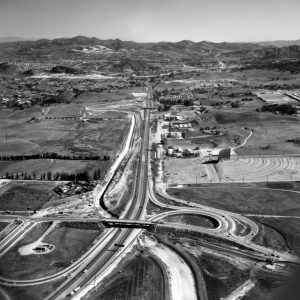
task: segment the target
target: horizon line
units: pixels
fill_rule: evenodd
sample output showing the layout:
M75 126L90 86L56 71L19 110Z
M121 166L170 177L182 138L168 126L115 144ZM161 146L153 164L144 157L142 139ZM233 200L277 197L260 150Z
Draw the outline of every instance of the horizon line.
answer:
M215 43L233 43L231 44L238 43L254 43L252 44L258 43L279 42L299 41L300 39L300 38L293 39L289 39L265 40L247 41L243 40L239 41L218 41L220 42L209 40L201 40L197 41L188 39L184 39L175 41L162 40L158 41L154 41L140 42L133 40L121 39L117 37L113 38L104 38L93 36L83 35L79 34L79 35L70 36L52 37L30 37L12 36L14 35L8 36L0 36L0 39L7 39L11 38L20 39L20 43L22 41L32 41L45 40L66 39L70 39L78 37L94 38L105 41L106 40L119 40L125 42L131 42L143 44L152 43L178 43L184 41L196 43L204 42ZM19 42L17 41L11 41L14 42Z

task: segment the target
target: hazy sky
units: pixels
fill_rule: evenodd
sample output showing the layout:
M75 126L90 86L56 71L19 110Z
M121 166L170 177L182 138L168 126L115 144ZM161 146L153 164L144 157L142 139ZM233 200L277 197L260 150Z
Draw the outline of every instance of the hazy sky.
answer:
M70 37L78 35L94 36L102 39L111 38L117 38L142 42L153 41L179 41L185 39L196 41L206 40L219 42L224 41L259 41L283 39L300 39L300 0L0 0L0 37L12 36L42 38Z

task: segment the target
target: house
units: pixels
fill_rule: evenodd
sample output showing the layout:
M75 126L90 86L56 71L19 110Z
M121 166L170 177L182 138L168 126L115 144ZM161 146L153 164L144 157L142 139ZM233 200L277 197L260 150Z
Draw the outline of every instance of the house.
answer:
M174 154L174 149L172 148L168 148L167 153L170 157L171 156Z
M182 132L180 131L172 131L167 134L167 138L171 138L178 139L182 138Z

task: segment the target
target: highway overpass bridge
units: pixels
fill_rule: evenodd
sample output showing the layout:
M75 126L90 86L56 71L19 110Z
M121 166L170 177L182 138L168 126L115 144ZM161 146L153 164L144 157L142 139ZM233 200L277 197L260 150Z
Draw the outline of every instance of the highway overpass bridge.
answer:
M106 219L101 221L103 225L104 225L107 227L111 227L130 228L148 228L152 226L157 225L157 222L153 222L137 220L118 219Z

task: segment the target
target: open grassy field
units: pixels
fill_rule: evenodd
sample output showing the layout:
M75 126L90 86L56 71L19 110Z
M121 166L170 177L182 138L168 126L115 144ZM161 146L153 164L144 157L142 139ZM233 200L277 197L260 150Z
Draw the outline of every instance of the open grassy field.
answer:
M270 218L250 217L255 221L264 224L270 228L280 233L281 237L280 236L281 244L285 244L285 247L299 254L300 254L300 220L291 218ZM259 239L262 241L269 239L268 232L261 231ZM283 238L283 243L282 241Z
M1 231L5 228L6 228L7 225L8 227L9 222L0 222L0 231Z
M202 184L198 186L183 188L171 188L166 191L170 194L175 197L189 201L217 208L239 213L278 215L288 215L300 216L300 209L299 194L292 191L283 191L265 188L260 189L257 185L247 184L224 184Z
M156 261L145 251L141 252L135 250L131 257L117 270L123 270L120 272L115 272L103 281L98 290L89 297L90 300L98 300L102 299L109 300L126 300L130 299L157 300L161 300L165 299L164 290L164 282L163 273Z
M61 284L62 284L65 279L61 279L57 280L51 281L45 284L36 285L23 287L6 287L2 286L1 289L3 289L5 293L9 296L9 299L14 300L24 299L25 300L38 300L43 299L52 292ZM8 298L1 298L2 294L0 289L0 299L3 300Z
M222 135L224 136L209 136L197 137L191 138L191 142L193 145L194 146L198 146L198 145L204 148L228 148L234 146L235 146L229 139L226 135Z
M28 154L54 152L65 155L79 155L83 154L90 155L109 155L113 157L118 150L128 130L130 121L126 118L121 120L97 120L97 122L82 122L74 120L56 119L44 119L39 122L27 122L33 116L37 117L41 115L41 108L33 110L24 110L24 112L10 110L6 111L0 111L0 130L1 134L0 147L0 155L11 155Z
M259 122L263 123L264 124L271 121L278 122L283 121L281 122L288 121L294 121L298 120L294 117L293 117L278 115L266 112L244 111L241 109L243 111L233 110L231 110L233 109L225 111L219 112L214 113L214 117L217 123L220 124L231 124L238 123L243 124L250 123L255 124Z
M284 84L291 85L296 83L300 83L300 80L298 74L292 74L288 72L279 71L275 69L252 69L248 70L243 70L230 72L229 74L236 79L243 80L241 79L245 80L245 78L250 81L250 86L252 86L256 83L272 84L276 83L280 84ZM276 77L276 80L274 80L274 77ZM277 79L278 76L278 81Z
M0 272L1 276L6 276L10 278L23 279L28 279L37 278L57 273L70 265L72 261L77 259L89 248L91 243L100 235L103 230L95 223L71 223L61 223L57 225L57 227L44 238L43 242L51 244L55 246L54 251L44 255L33 255L21 256L18 251L19 247L32 242L42 234L41 228L35 227L18 243L3 256L0 259Z
M205 216L188 214L184 214L177 216L178 215L173 216L169 216L163 219L165 221L163 222L177 223L190 225L202 227L207 228L214 228L219 224L212 219Z
M86 92L82 94L76 99L76 103L89 106L90 105L94 105L98 104L114 102L121 101L125 101L130 99L134 99L133 95L131 94L132 90L128 89L129 90L113 90L109 92L108 91L104 91L100 93L88 92Z
M238 112L234 111L228 111L226 112L219 112L214 114L214 116L216 123L223 127L228 127L237 126L242 128L247 127L253 130L253 134L245 146L237 150L238 153L244 155L251 155L255 154L259 155L276 154L299 154L299 146L292 143L288 143L287 140L294 138L297 136L299 129L300 122L299 118L295 117L272 114L273 113L266 113L251 111Z
M40 209L45 203L57 197L57 195L54 191L54 187L58 184L49 182L30 182L12 181L5 185L0 188L0 210L20 211L29 209L34 210Z
M267 182L255 183L255 186L262 187L266 187L272 189L281 189L295 191L300 191L300 182L294 182L296 181L290 182L286 182L286 181L284 182Z
M50 221L46 222L40 222L35 225L18 243L17 246L20 247L31 243L34 242L40 238L52 224L54 222Z
M5 176L6 173L12 174L16 175L17 173L26 172L28 175L33 173L34 172L38 174L38 173L43 172L41 173L46 172L48 168L50 168L54 161L50 159L30 159L32 160L16 161L0 161L0 176Z
M286 251L291 250L289 247L288 243L286 240L285 235L282 234L280 229L276 227L269 225L262 220L261 219L259 223L258 221L259 227L259 233L251 240L256 244L264 246L268 248L275 249L281 251ZM258 219L254 218L253 219L257 221L257 220Z
M225 161L216 165L219 174L222 181L236 181L257 182L261 181L265 182L270 181L300 181L300 156L298 157L241 157L235 160L229 161Z

